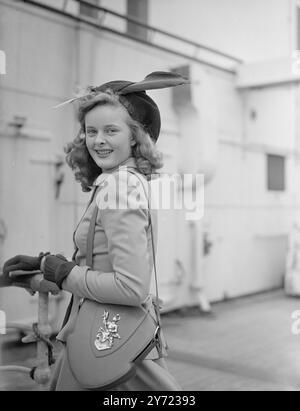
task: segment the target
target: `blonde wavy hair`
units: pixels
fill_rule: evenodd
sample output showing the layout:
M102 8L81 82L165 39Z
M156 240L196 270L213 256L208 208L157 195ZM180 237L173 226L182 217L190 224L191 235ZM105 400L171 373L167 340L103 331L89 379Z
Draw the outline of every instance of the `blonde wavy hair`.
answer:
M116 107L121 106L125 107L128 113L128 125L134 138L136 143L132 148L132 155L136 160L137 167L139 172L146 176L147 180L151 179L152 175L157 174L157 170L163 167L163 160L162 153L157 150L154 141L144 129L142 124L132 118L130 114L133 108L126 98L113 92L109 89L104 92L97 93L92 91L80 100L77 110L77 118L81 127L78 134L72 142L67 144L64 150L66 154L66 161L73 171L75 175L75 179L81 183L82 190L86 192L91 190L91 187L95 179L102 173L102 169L94 162L86 146L85 133L85 117L88 112L97 106L106 105L110 105Z

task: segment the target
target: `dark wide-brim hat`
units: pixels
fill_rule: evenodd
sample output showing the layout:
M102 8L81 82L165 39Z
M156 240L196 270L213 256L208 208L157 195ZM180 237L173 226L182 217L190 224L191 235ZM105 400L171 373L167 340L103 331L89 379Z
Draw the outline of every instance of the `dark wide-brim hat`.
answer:
M157 105L151 97L146 94L146 90L166 88L189 83L188 79L176 73L158 71L148 75L140 82L133 82L121 80L111 81L95 87L88 87L88 93L82 96L71 99L55 107L57 107L77 101L89 95L89 93L96 93L105 92L108 90L112 90L113 92L122 96L130 103L126 108L133 119L139 122L149 134L152 139L156 142L159 136L161 125L161 119L159 109Z

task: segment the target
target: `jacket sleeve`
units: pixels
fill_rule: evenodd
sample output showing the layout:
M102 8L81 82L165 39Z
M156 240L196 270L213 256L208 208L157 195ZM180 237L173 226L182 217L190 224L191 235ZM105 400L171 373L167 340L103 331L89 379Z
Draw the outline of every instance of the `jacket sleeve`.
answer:
M130 174L129 184L125 172L118 172L118 178L121 184L127 184L125 191L129 207L119 208L109 206L105 208L100 207L98 214L107 238L109 259L113 268L112 272L93 271L87 266L81 267L75 266L63 284L63 289L69 291L78 296L105 303L128 305L138 305L145 300L149 293L151 277L151 266L148 248L147 231L149 223L147 196L137 176ZM108 192L108 197L113 193Z

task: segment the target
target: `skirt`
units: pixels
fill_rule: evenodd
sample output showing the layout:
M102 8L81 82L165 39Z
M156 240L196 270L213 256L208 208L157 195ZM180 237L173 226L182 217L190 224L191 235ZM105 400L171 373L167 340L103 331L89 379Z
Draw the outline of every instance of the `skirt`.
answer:
M127 381L107 391L182 391L182 389L168 370L164 357L156 360L145 360L136 366L136 375ZM88 390L81 388L74 378L69 366L65 348L64 346L55 364L50 383L50 391L88 391Z

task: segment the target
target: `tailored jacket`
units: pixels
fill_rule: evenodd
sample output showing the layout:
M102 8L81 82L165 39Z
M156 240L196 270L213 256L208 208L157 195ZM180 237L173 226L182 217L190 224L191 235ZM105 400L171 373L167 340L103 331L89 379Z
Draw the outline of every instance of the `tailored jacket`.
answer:
M116 168L102 174L94 181L95 193L77 227L74 233L75 257L76 265L62 284L63 289L73 294L73 302L69 317L56 339L65 342L69 334L73 331L80 306L84 298L104 303L138 306L145 302L149 296L151 283L154 279L151 231L149 225L149 211L151 213L154 248L156 253L157 241L157 211L148 209L148 183L144 176L137 169L135 159L131 157ZM96 224L93 249L93 267L87 267L86 262L87 238L90 222L94 209L99 206ZM148 355L145 359L157 359L159 357L156 347ZM163 356L166 356L165 343L162 339L163 351ZM141 186L141 179L146 190ZM134 171L134 175L127 170Z

